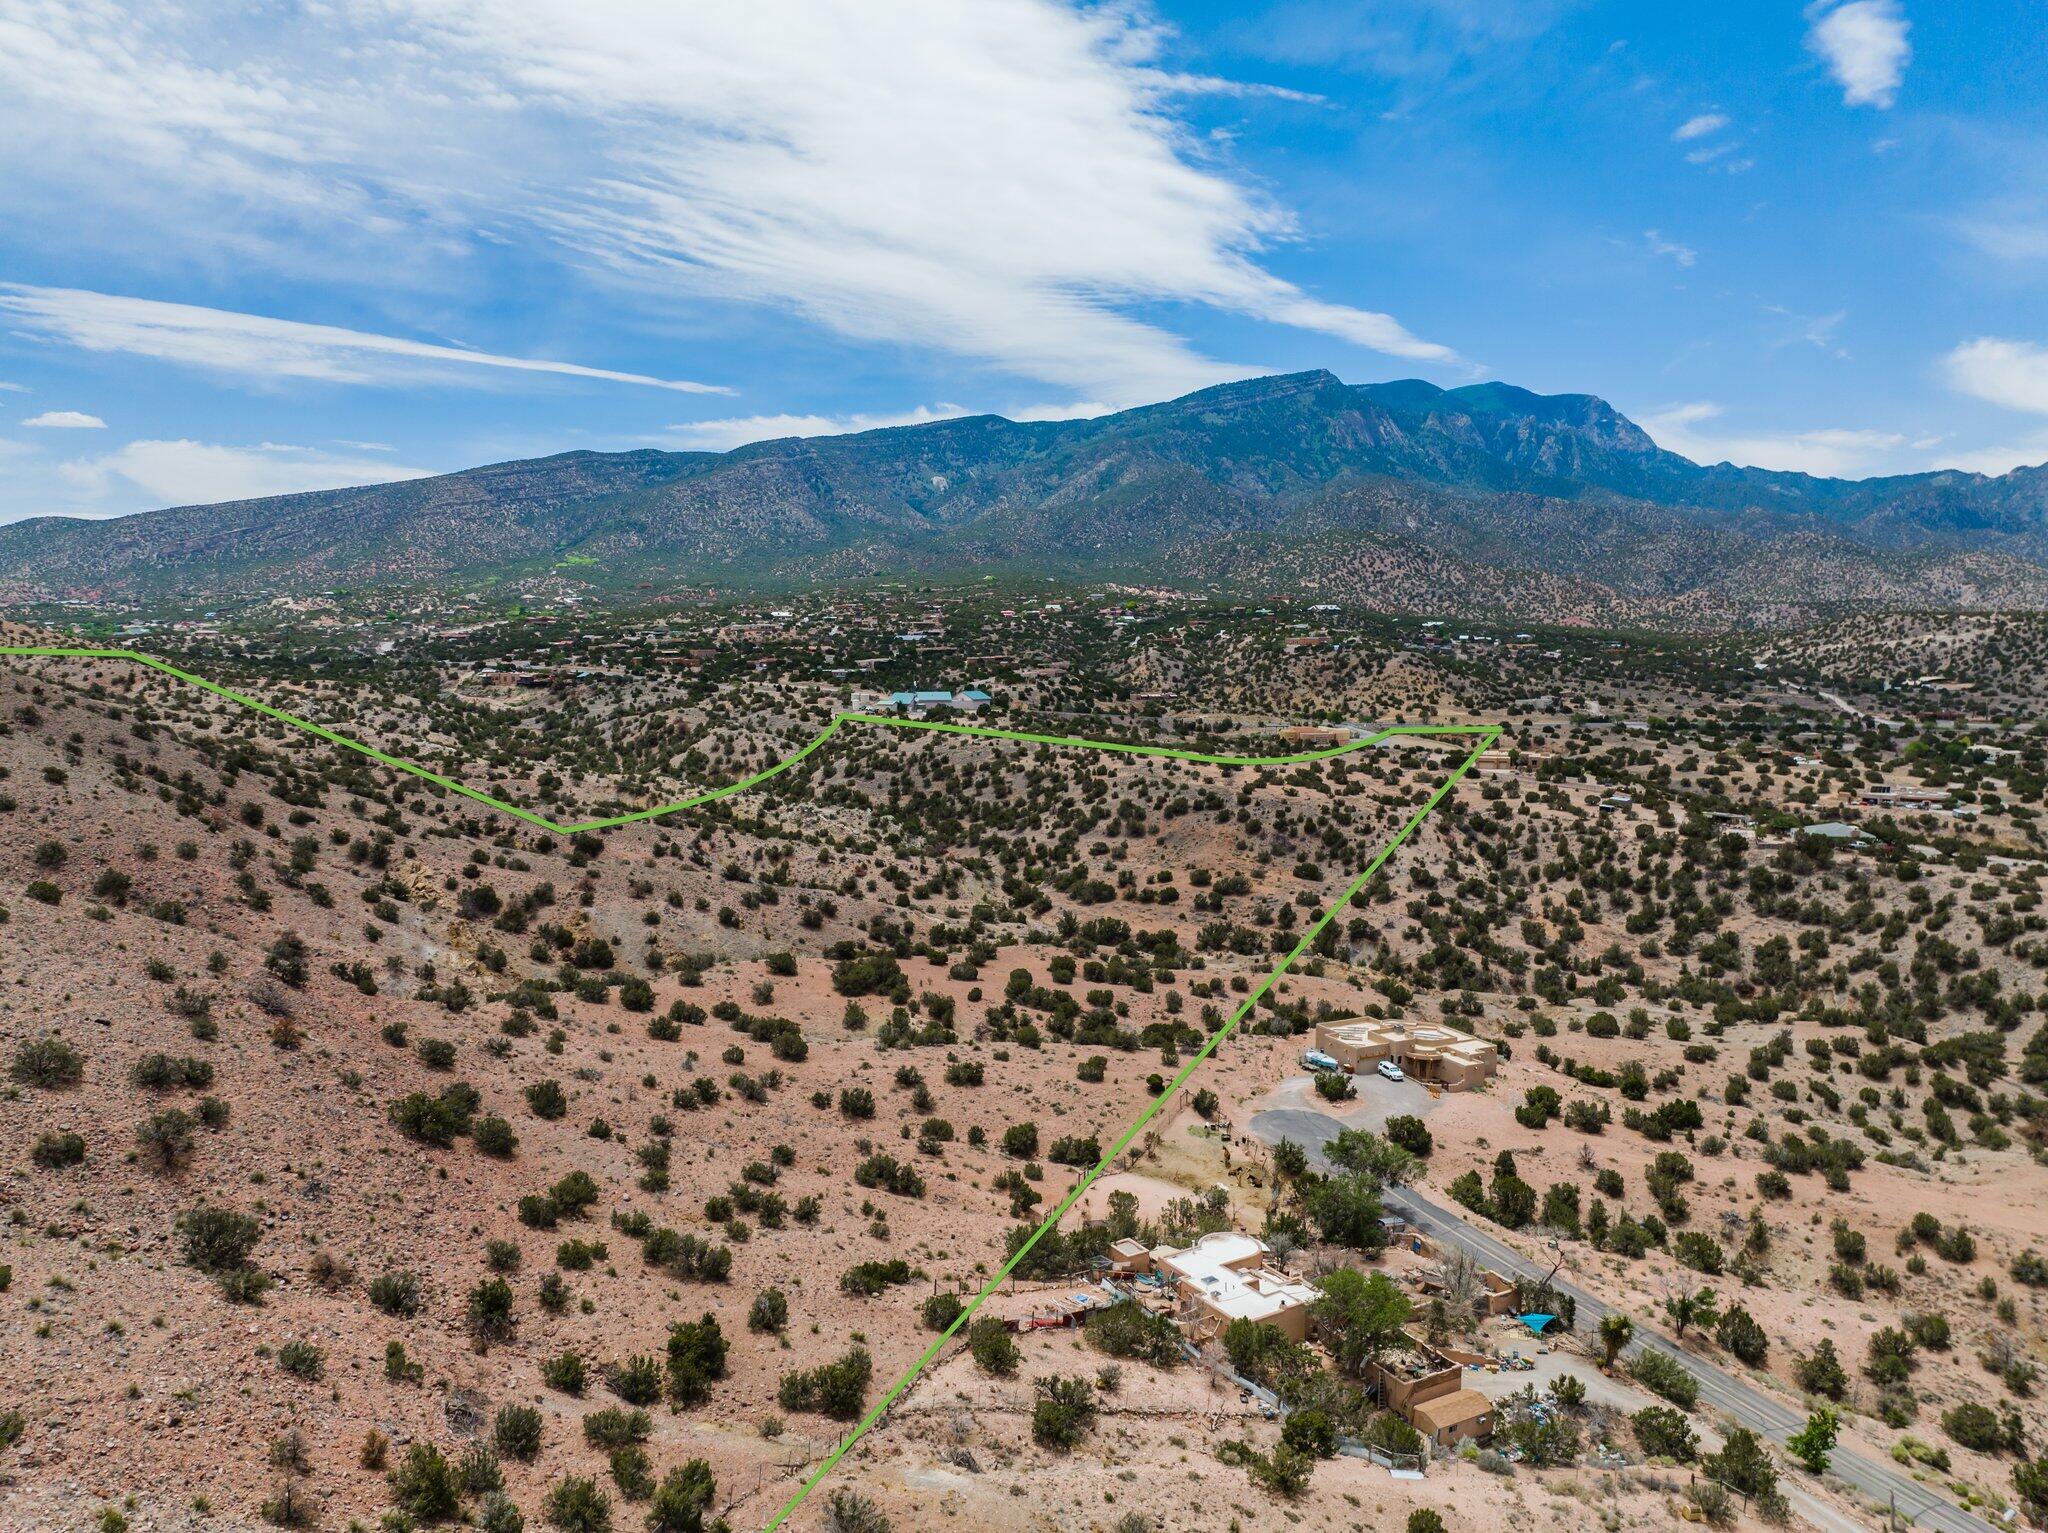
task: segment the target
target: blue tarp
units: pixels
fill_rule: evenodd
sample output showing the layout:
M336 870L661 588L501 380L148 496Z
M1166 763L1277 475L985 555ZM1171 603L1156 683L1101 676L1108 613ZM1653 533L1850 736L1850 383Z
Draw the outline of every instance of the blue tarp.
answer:
M1524 1314L1518 1318L1538 1337L1543 1336L1551 1325L1556 1323L1557 1317L1550 1314Z

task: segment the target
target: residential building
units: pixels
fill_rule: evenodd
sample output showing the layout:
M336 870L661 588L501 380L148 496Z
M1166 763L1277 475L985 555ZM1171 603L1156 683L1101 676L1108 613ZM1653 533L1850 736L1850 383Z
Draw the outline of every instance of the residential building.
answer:
M1309 1307L1319 1295L1316 1288L1270 1266L1270 1250L1263 1241L1242 1232L1220 1231L1204 1235L1188 1248L1157 1247L1149 1254L1154 1269L1176 1285L1180 1324L1197 1343L1216 1339L1233 1320L1247 1320L1271 1326L1297 1342L1307 1338Z
M1411 1077L1453 1092L1472 1089L1496 1074L1500 1057L1494 1044L1444 1025L1365 1019L1321 1024L1316 1028L1315 1049L1335 1059L1341 1068L1352 1073L1390 1059Z
M1483 1394L1463 1385L1463 1366L1425 1344L1404 1337L1404 1344L1368 1364L1365 1381L1379 1389L1383 1403L1437 1447L1447 1448L1465 1440L1486 1441L1492 1434L1495 1424L1494 1403Z
M1865 807L1884 808L1933 809L1945 807L1951 795L1949 790L1912 784L1880 784L1862 789L1859 802Z

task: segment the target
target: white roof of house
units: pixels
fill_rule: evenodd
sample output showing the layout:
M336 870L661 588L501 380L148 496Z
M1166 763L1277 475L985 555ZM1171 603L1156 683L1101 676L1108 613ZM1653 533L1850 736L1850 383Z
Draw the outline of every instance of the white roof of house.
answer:
M1229 1319L1261 1320L1315 1301L1319 1290L1265 1266L1263 1259L1269 1251L1265 1243L1245 1233L1211 1232L1183 1251L1162 1247L1154 1253L1156 1261L1198 1292L1209 1306ZM1236 1266L1257 1259L1259 1265Z

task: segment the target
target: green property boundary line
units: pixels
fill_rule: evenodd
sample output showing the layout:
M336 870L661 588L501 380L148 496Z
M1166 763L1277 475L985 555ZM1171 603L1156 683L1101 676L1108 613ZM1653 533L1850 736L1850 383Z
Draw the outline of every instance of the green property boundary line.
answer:
M0 656L129 661L140 664L551 832L569 835L650 820L743 792L795 766L832 739L847 722L1226 766L1265 767L1305 764L1344 756L1394 737L1477 737L1477 744L1392 837L1180 1070L933 1342L765 1525L763 1533L775 1533L973 1318L977 1311L1202 1065L1447 796L1502 733L1501 725L1395 725L1343 746L1274 757L1236 756L854 712L837 714L827 726L790 756L731 784L655 808L565 825L135 650L47 646L0 646Z

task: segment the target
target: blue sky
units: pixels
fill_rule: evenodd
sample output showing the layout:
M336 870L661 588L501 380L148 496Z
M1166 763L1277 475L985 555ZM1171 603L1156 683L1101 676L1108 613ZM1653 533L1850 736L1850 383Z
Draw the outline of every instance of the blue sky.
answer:
M1081 6L1054 0L757 0L743 7L671 0L392 0L353 7L0 0L0 517L87 515L397 477L573 448L698 447L982 409L1043 418L1120 407L1259 372L1327 367L1348 380L1503 378L1538 390L1600 393L1686 455L1853 476L1958 465L1992 473L2048 455L2048 34L2034 0L1846 0L1685 8L1540 0L1180 0Z

